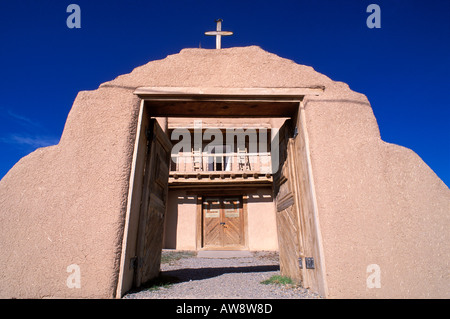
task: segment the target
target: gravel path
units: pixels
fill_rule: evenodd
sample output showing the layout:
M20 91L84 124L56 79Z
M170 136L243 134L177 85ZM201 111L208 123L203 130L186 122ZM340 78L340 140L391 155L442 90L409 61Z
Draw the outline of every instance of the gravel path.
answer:
M263 299L290 299L319 298L319 296L305 289L299 287L285 286L273 284L265 285L260 282L269 279L272 275L280 275L278 257L275 253L265 252L254 252L252 257L218 258L200 258L195 256L185 256L180 259L167 261L161 264L162 278L169 278L170 285L162 286L155 289L145 289L127 294L123 298L160 299L226 299L230 298ZM165 253L167 258L167 252L163 252L163 258Z

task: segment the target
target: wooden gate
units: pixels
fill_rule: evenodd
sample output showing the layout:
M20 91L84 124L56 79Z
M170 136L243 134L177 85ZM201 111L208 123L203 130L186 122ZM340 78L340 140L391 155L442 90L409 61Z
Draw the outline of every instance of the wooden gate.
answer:
M205 197L203 201L203 247L207 248L228 249L239 248L244 246L244 225L242 203L241 197Z
M146 130L147 140L147 152L145 164L141 205L140 210L136 257L135 286L138 287L143 283L155 277L159 274L162 248L164 223L168 193L168 185L170 154L172 145L168 137L162 130L155 119L151 119Z
M276 201L276 216L278 232L280 267L281 275L289 277L298 283L302 282L303 277L301 268L302 262L299 258L301 257L301 246L299 216L299 206L296 195L296 174L294 156L294 139L290 137L292 131L290 119L279 129L279 164L278 169L273 176L274 184L274 197Z

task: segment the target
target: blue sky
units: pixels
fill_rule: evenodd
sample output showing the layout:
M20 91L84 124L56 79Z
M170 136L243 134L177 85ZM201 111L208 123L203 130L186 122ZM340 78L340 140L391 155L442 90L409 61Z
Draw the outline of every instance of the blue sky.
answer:
M0 0L0 179L21 158L37 148L58 143L68 114L78 90L95 90L99 85L152 60L163 58L182 49L196 47L215 48L214 38L205 36L204 32L216 29L214 19L223 18L223 30L234 31L234 36L223 38L222 47L257 45L268 51L301 64L309 65L334 80L347 82L354 91L363 93L369 98L379 125L383 140L411 148L427 163L446 184L450 185L450 23L450 0L423 1L403 0L380 1L376 0L258 1L146 0L70 0ZM367 6L372 3L379 4L381 11L381 29L369 29L366 24ZM81 29L69 29L66 24L68 5L74 3L81 7Z

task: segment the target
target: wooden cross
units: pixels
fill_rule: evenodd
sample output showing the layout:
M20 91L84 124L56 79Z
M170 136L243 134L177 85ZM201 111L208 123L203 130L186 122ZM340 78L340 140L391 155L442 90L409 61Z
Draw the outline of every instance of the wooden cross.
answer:
M211 31L205 32L205 35L214 36L216 36L216 49L221 49L221 36L226 36L233 35L233 32L229 31L222 31L221 28L222 19L215 20L216 24L217 23L216 31Z

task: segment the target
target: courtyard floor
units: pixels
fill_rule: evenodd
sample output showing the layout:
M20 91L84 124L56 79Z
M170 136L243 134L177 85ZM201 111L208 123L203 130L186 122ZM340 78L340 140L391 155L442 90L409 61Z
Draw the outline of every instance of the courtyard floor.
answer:
M140 289L128 293L122 298L147 299L230 299L292 299L321 298L316 294L298 286L273 279L280 275L278 257L277 252L198 252L185 252L164 250L162 255L161 272L160 277L149 283ZM272 283L261 283L268 280Z

